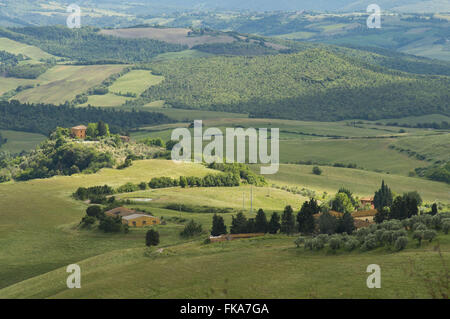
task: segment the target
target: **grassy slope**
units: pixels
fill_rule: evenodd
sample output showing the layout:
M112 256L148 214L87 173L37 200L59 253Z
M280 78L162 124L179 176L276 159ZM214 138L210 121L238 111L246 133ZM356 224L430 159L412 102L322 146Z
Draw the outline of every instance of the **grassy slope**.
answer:
M48 59L54 57L54 56L44 51L39 48L22 43L6 38L0 37L0 49L14 54L22 54L29 57L37 62L41 59Z
M96 106L119 106L123 104L128 100L133 100L134 98L119 96L112 93L120 93L125 94L129 92L139 95L150 86L159 84L163 79L163 77L153 75L150 71L142 70L132 70L132 71L119 78L109 88L110 93L103 95L97 95L89 96L88 101L80 106L85 106L89 105Z
M105 65L79 66L57 65L40 76L37 80L40 86L24 91L13 97L22 102L40 103L38 102L59 104L73 99L76 95L84 92L90 88L102 82L106 78L112 74L116 73L123 69L124 65Z
M416 137L423 141L432 140L436 137L426 130L412 129L407 128L406 133L399 133L399 127L380 127L369 124L358 127L349 126L346 122L315 122L268 119L216 118L214 119L205 119L203 123L204 130L208 127L218 127L224 132L226 127L280 128L280 146L281 162L288 163L303 161L312 161L327 164L332 164L337 162L346 164L355 163L360 167L370 170L378 170L402 175L406 175L417 167L429 166L429 162L416 159L389 148L390 144L399 142L406 138L413 141ZM145 129L132 133L132 137L138 140L145 137L159 137L169 141L174 126L164 126ZM182 119L182 113L167 108ZM342 137L339 139L325 138L326 135ZM199 114L197 119L206 118L207 114ZM307 134L315 134L320 136L312 136Z
M417 268L433 272L440 271L442 266L433 248L434 244L426 244L418 250L412 242L407 251L394 254L379 250L367 253L350 253L340 252L336 255L330 255L325 252L313 253L294 248L292 238L281 236L266 236L268 237L207 245L202 245L198 242L189 243L167 248L161 253L156 252L148 253L145 248L124 249L108 253L78 262L82 272L82 289L66 289L65 282L68 275L63 268L17 284L0 291L0 297L11 298L147 298L431 298L425 287L424 282L410 275L413 269L407 261L414 262ZM382 272L382 289L367 289L366 284L367 275L366 270L368 265L374 263L380 265ZM440 235L444 260L449 261L449 237Z
M194 164L175 165L170 161L163 161L154 160L137 162L131 167L125 170L104 169L100 173L93 175L80 175L68 177L56 177L49 179L28 181L30 182L0 184L0 243L1 248L0 257L2 266L0 270L0 287L46 272L72 262L114 249L129 247L133 241L123 241L121 236L106 236L102 234L94 234L86 236L78 232L72 230L72 226L77 224L83 215L86 206L80 202L73 201L69 196L80 186L88 186L101 185L107 183L113 186L121 185L127 182L135 182L148 181L155 176L177 176L184 174L199 176L206 174L209 170ZM27 201L23 200L26 195Z
M384 174L355 169L328 167L320 167L324 171L320 176L312 174L312 166L308 165L294 165L282 164L278 173L267 177L268 181L281 186L286 185L296 185L330 193L333 193L342 186L347 187L355 193L364 196L371 195L380 187L382 179L388 184L393 191L400 194L404 192L417 190L425 201L433 201L437 200L445 202L449 202L450 185L444 183L431 181L418 178L414 178L390 174ZM258 165L253 168L257 171Z
M2 134L3 138L7 138L8 142L0 147L0 151L7 151L13 153L18 153L22 151L29 151L33 149L47 137L40 134L16 131L4 130L0 130L1 134Z

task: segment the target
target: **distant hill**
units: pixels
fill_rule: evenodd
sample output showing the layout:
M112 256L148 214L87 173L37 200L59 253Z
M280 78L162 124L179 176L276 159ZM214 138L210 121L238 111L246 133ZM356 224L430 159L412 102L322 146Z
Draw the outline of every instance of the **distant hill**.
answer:
M394 118L404 116L436 113L450 115L450 78L445 76L414 75L364 63L347 56L321 49L309 49L296 54L253 57L213 58L178 61L171 61L151 65L154 72L165 76L165 81L148 89L143 95L150 100L164 100L176 107L183 108L204 109L237 112L248 112L253 117L265 117L310 120L336 120L357 118L368 119Z

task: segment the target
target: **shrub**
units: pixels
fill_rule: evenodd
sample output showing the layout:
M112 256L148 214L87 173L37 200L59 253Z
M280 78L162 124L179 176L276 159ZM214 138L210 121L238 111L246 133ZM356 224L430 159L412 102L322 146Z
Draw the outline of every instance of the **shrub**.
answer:
M450 229L450 220L443 220L442 225L442 229L445 234L448 234Z
M313 174L317 175L321 175L322 174L322 170L317 166L314 166L312 170Z
M134 192L139 190L139 186L134 184L130 182L129 182L117 188L117 192L120 193L125 193Z
M432 230L425 230L424 233L423 239L428 240L430 243L435 238L437 234L436 235L436 231Z
M180 232L180 236L186 238L193 237L202 233L202 225L199 223L197 223L193 220L191 220L185 227L181 233Z
M362 246L360 247L364 250L370 250L374 249L378 247L378 243L377 242L376 237L374 234L370 234L365 237L365 238Z
M413 234L413 239L417 239L418 240L418 244L420 247L423 237L424 239L424 231L422 230L415 230Z
M296 244L297 248L299 248L301 244L305 243L305 238L301 236L297 238L294 242Z
M89 206L86 210L86 212L87 216L95 218L99 218L102 214L102 210L100 206L96 205L92 206Z
M342 240L340 238L336 237L332 237L329 241L329 245L332 250L334 251L338 249L342 246Z
M328 242L329 238L330 237L326 234L321 234L316 237L316 238L322 242L324 244Z
M387 230L388 231L384 231L381 238L383 243L389 245L391 245L393 243L394 239L394 233L393 231Z
M122 230L126 232L126 227L122 224L121 219L120 217L112 217L108 216L100 220L99 229L104 231L105 232L118 232L122 231Z
M413 225L413 230L419 230L423 231L428 229L427 228L425 224L421 223L417 223Z
M312 250L313 248L313 240L311 239L306 239L305 242L304 247L305 251L307 249Z
M91 216L85 216L84 218L83 216L81 223L82 227L84 227L92 225L96 222L96 218Z
M350 238L345 244L345 246L344 246L347 251L351 251L355 249L359 246L359 241L354 238Z
M156 231L152 229L151 229L147 231L146 236L146 245L150 247L151 246L157 246L159 243L160 242L159 237L159 232Z
M312 240L312 246L314 250L320 250L324 248L324 244L320 239L316 238L315 238L313 239Z
M406 248L408 243L408 238L405 236L401 236L397 238L394 245L396 251L398 251L402 250Z

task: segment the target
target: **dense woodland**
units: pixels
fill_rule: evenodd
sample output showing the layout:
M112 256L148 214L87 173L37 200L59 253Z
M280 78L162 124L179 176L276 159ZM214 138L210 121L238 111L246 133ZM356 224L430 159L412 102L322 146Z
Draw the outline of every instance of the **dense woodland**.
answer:
M166 79L160 84L149 88L142 96L150 100L165 100L176 108L203 109L237 112L247 112L253 117L280 118L311 120L339 120L353 118L369 119L393 118L434 113L450 115L450 94L448 90L450 78L443 76L414 75L373 66L363 66L359 61L320 49L311 49L295 54L252 57L217 57L205 59L193 59L181 61L170 61L152 65L155 74L162 74Z
M115 60L127 63L148 61L156 55L167 52L174 52L183 50L188 47L155 40L145 39L127 39L102 35L98 33L99 29L90 27L84 27L80 29L70 29L60 26L49 26L47 27L33 27L6 29L0 28L0 36L6 37L14 40L37 46L43 50L57 56L70 58L80 61Z
M97 122L102 120L110 124L111 132L116 133L125 132L129 129L145 125L152 125L172 122L168 117L160 113L137 111L119 111L111 109L104 109L91 107L83 108L76 108L64 105L57 107L53 105L41 104L33 105L27 104L23 104L17 101L0 101L0 128L30 132L41 133L47 135L58 126L67 127L78 125L82 123Z

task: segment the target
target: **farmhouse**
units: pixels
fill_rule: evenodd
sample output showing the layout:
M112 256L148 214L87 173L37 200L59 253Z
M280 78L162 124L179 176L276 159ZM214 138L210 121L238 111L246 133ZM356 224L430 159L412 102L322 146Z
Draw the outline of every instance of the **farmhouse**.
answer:
M137 227L141 227L149 225L155 225L160 224L160 222L159 218L153 216L142 214L137 213L135 214L130 215L123 217L122 218L122 223L130 226Z
M74 138L86 139L86 133L87 127L83 125L79 125L71 128L71 133Z
M361 205L364 206L368 204L370 205L371 209L374 209L374 198L372 197L364 197L360 199Z
M123 217L138 213L134 210L133 210L123 207L118 207L116 208L115 208L105 212L105 215L112 217L116 217L118 216Z

